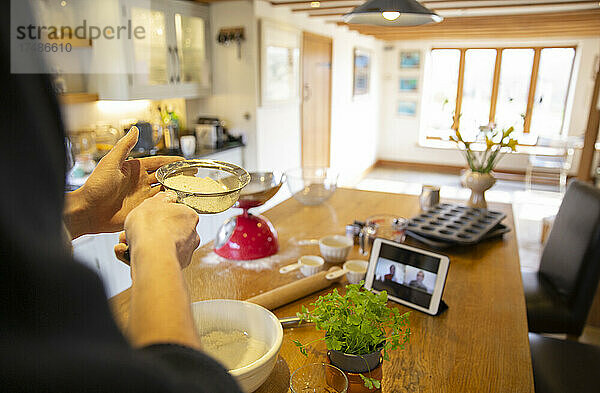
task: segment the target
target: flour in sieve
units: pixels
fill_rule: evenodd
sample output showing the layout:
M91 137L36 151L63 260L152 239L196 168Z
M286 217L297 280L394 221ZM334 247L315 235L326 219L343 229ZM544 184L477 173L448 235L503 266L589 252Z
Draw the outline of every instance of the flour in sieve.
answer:
M169 177L165 179L165 185L174 189L191 193L218 193L227 191L227 187L215 180L208 177L202 177L190 176L182 174L177 174L179 175Z

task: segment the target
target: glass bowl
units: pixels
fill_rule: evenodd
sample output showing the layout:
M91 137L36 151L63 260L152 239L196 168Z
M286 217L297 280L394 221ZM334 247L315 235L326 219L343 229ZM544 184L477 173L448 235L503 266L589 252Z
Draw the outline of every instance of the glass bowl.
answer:
M211 214L223 212L235 204L239 197L241 189L245 187L250 181L250 176L247 171L236 165L227 162L208 160L185 160L167 164L159 168L156 172L156 177L159 183L169 190L175 191L177 195L177 201L190 207L202 214ZM215 192L192 192L174 188L165 184L165 180L169 178L180 174L191 176L206 178L207 177L217 182L223 187L223 191Z
M346 393L348 388L348 379L343 371L332 365L324 363L310 363L294 371L290 378L290 389L292 393L326 392L337 393Z
M248 209L262 205L274 196L278 192L285 180L285 174L274 172L251 172L250 175L251 179L249 184L241 191L239 199L235 206L244 209Z
M293 169L286 172L287 184L290 191L293 197L304 205L317 205L322 203L331 197L336 190L339 173L331 168L321 167L303 167Z

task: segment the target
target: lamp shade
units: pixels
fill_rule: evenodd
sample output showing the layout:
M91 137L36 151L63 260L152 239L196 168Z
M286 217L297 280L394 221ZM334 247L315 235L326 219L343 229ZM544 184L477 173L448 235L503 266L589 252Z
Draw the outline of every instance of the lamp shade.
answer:
M416 0L370 0L355 8L349 13L344 16L344 22L352 24L360 24L384 26L412 26L421 25L434 22L440 22L443 18L427 8L423 6Z

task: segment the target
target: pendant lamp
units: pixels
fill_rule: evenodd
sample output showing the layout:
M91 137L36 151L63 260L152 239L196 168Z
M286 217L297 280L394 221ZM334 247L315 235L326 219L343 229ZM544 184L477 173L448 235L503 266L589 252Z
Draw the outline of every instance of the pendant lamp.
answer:
M423 6L416 0L370 0L355 8L343 17L345 22L351 24L359 24L385 26L413 26L442 21L443 18L427 8Z

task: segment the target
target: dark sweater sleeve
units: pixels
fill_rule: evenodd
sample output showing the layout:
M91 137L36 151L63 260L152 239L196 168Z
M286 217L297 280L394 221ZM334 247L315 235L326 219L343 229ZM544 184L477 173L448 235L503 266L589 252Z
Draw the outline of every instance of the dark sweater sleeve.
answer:
M211 393L240 392L235 382L223 367L210 357L202 353L187 347L174 344L157 344L145 348L140 351L160 362L168 371L174 375L173 379L180 382L177 387L177 392L190 391Z
M0 258L0 264L3 298L3 317L0 321L0 379L3 391L10 392L24 391L33 392L172 392L221 393L240 393L235 381L219 363L202 353L184 346L165 344L154 345L136 350L130 346L114 322L99 278L88 268L74 261L39 259L33 263L25 260Z

